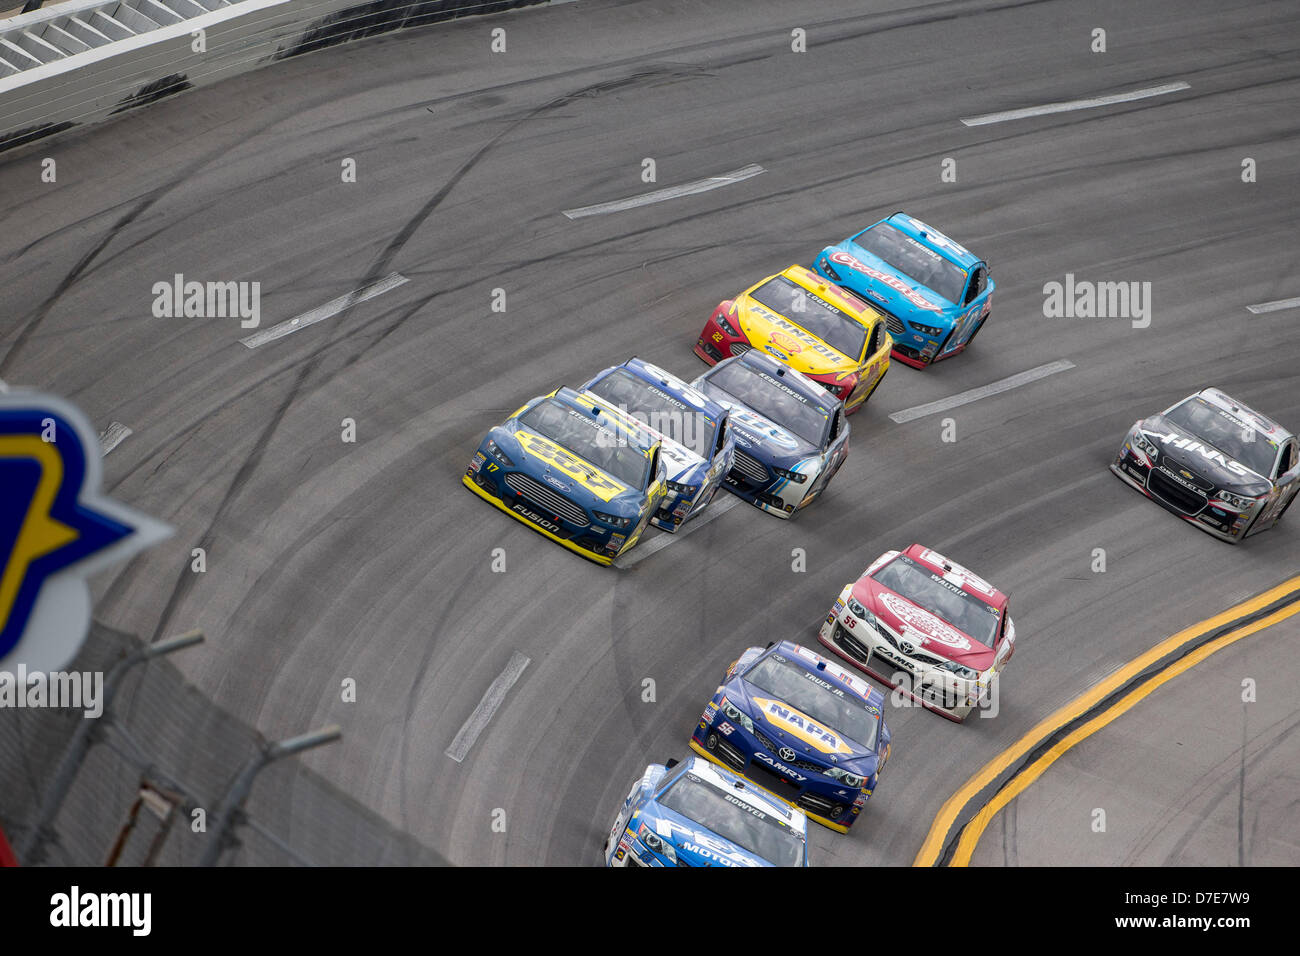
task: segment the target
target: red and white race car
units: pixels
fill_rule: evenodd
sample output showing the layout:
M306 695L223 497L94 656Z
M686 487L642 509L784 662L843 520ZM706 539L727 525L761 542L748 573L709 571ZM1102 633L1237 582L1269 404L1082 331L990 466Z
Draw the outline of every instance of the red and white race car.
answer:
M925 547L915 543L903 552L889 551L874 561L856 582L844 587L821 627L819 637L823 644L848 662L891 687L900 689L911 699L951 720L961 721L986 700L992 683L1014 653L1016 633L1008 611L1008 597L968 570Z

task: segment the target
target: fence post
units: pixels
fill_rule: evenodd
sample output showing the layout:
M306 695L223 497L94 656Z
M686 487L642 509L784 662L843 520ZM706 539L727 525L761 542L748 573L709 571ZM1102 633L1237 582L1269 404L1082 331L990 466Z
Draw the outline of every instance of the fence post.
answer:
M243 767L222 799L214 826L198 865L208 867L216 864L222 851L235 842L228 833L248 796L258 773L273 761L340 739L342 729L336 724L292 738L264 745Z
M143 662L203 642L204 636L201 630L192 630L175 637L152 644L147 644L129 654L117 663L105 676L103 714L98 720L83 717L61 759L53 781L43 797L40 811L34 824L18 841L17 854L24 865L38 865L43 862L47 843L58 836L52 832L52 825L73 785L82 762L100 732L99 724L112 724L111 707L124 677L131 668Z

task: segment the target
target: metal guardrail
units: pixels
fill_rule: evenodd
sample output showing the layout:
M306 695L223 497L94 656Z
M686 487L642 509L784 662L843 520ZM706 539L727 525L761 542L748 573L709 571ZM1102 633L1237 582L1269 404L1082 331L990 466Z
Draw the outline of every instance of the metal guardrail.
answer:
M88 2L65 3L0 22L0 77L9 76L122 40L148 33L220 9L238 5L242 0L109 0L88 0Z

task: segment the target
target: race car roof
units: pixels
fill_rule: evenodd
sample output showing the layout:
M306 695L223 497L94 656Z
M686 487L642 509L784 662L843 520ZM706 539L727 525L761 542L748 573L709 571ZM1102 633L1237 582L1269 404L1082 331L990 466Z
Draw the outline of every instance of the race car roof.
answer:
M963 246L928 224L901 211L893 214L884 220L904 233L968 271L980 262L979 258Z
M633 418L624 415L617 409L605 404L600 405L585 399L579 392L567 387L561 387L555 391L551 397L579 412L598 424L618 431L626 438L633 442L634 446L647 454L658 440Z
M736 359L723 361L733 361L776 377L787 387L797 392L829 414L841 403L834 395L803 374L762 351L751 349ZM724 363L718 363L715 370ZM708 378L710 373L706 373L704 377Z
M1005 609L1009 599L1007 595L962 566L953 562L937 552L915 542L902 553L925 566L952 584L978 597L999 610Z
M659 367L635 357L614 368L623 368L646 381L665 390L674 397L711 416L716 420L727 415L728 409L690 386L688 382ZM597 378L603 377L604 371Z
M1216 387L1207 387L1196 394L1202 398L1253 427L1255 431L1266 436L1277 444L1295 435L1269 417L1234 399Z
M776 799L743 778L701 757L693 755L686 764L686 770L693 773L711 786L735 797L758 809L778 817L797 833L806 834L807 820L803 811L792 805Z

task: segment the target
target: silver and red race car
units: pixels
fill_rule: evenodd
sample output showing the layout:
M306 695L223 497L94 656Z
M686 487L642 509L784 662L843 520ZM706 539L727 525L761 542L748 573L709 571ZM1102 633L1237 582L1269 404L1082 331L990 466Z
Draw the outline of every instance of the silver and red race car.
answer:
M820 628L819 640L843 659L930 710L954 721L963 721L976 706L984 705L995 680L1015 652L1016 630L1008 612L1008 596L963 567L918 543L901 552L889 551L877 558L857 581L844 587Z
M1232 543L1276 525L1300 490L1300 452L1297 437L1271 420L1215 388L1206 388L1160 413L1135 423L1109 470L1170 511L1216 537Z

